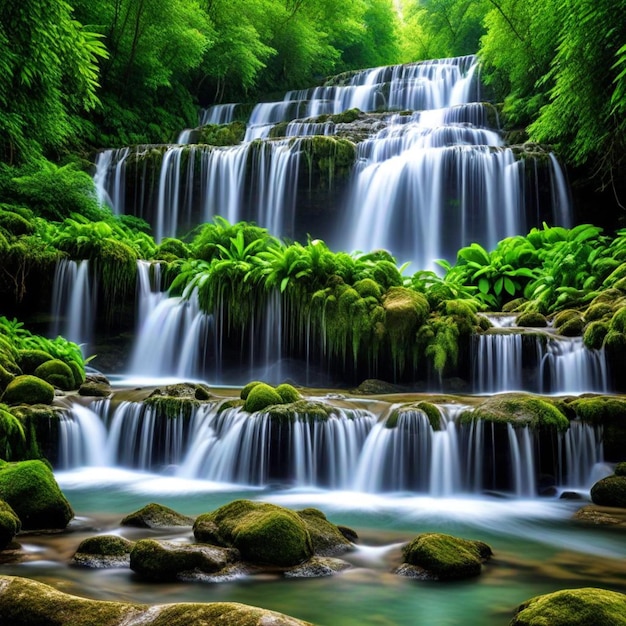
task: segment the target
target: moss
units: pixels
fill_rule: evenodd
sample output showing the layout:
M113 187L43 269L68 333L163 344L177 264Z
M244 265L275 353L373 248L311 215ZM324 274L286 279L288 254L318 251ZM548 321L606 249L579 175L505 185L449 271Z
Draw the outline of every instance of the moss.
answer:
M218 415L226 410L234 408L243 408L244 404L244 401L240 399L231 399L225 401L221 403L217 411Z
M151 503L138 510L124 517L119 524L122 526L129 526L143 528L156 528L167 527L190 526L193 524L193 518L183 515L168 507L155 503Z
M15 378L8 384L1 398L2 402L9 404L51 404L54 399L54 387L43 380L34 376L26 375L22 375Z
M502 312L514 312L519 310L526 302L525 298L520 297L512 300L502 305Z
M229 124L221 125L211 124L200 127L199 132L198 143L216 146L230 146L240 144L244 137L246 130L246 124L240 121L235 121Z
M626 333L626 307L622 307L616 312L611 319L610 325L610 329L617 332L622 333Z
M626 369L626 334L613 330L609 330L604 340L604 346L608 362L612 370L616 372L623 371Z
M579 311L572 309L566 309L556 314L553 321L554 327L558 329L560 327L570 320L580 317L581 315Z
M315 402L302 399L295 402L287 404L277 404L270 407L267 412L271 420L278 423L291 423L297 419L309 421L325 421L331 416L336 414L336 410L330 405L322 402Z
M0 391L4 391L6 387L16 376L10 372L6 370L2 364L0 364Z
M115 556L120 556L129 555L133 546L133 542L116 535L99 535L82 540L75 552L90 555Z
M369 278L368 278L357 281L354 285L354 288L357 292L362 298L372 297L379 301L382 295L382 289L380 285L375 281Z
M626 595L611 591L595 588L581 588L564 590L536 597L526 601L517 608L510 626L626 626Z
M495 396L486 399L473 410L465 411L460 418L460 423L466 423L481 420L489 422L502 423L510 423L515 426L527 426L535 431L546 429L561 431L566 431L569 427L569 420L553 401L545 398L540 398L525 394L503 394Z
M19 350L17 356L17 362L24 374L33 374L36 369L45 362L53 359L53 356L46 352L41 350Z
M593 502L598 505L603 506L626 508L626 476L619 476L613 475L602 479L594 484L591 489L590 495Z
M296 513L303 520L311 538L312 547L315 555L326 556L331 556L343 553L351 549L352 545L346 538L342 531L335 525L328 521L324 513L314 508L308 508Z
M73 375L74 381L74 389L77 388L84 383L86 379L84 367L83 365L78 363L74 360L69 359L66 363L71 370Z
M16 463L1 463L0 468L0 498L6 501L14 510L18 516L24 529L65 528L74 515L71 506L62 493L48 465L41 461L35 460L30 460Z
M157 395L152 395L145 399L144 404L152 409L156 415L170 419L189 419L193 413L194 409L199 405L199 401L189 398L174 397Z
M251 389L245 401L244 410L250 413L258 412L263 410L272 405L284 403L281 397L271 386L264 383L260 383Z
M200 515L194 524L194 534L197 540L238 549L244 560L254 563L288 567L303 562L314 554L310 535L303 520L293 511L272 504L255 502L247 500L237 500L210 513Z
M436 579L443 580L459 579L479 575L481 571L481 564L492 556L491 548L483 542L463 539L439 533L424 533L417 537L403 548L403 557L407 563L424 569Z
M344 178L348 176L356 159L356 149L353 143L345 139L338 139L334 137L316 136L298 139L300 149L308 166L310 181L316 180L321 188L331 188L335 180L339 178Z
M2 500L0 500L0 550L3 550L13 539L21 529L21 523L18 516L9 504Z
M414 413L417 411L423 412L426 416L433 430L440 430L441 426L441 414L436 405L423 401L420 402L403 405L399 407L391 413L385 422L385 427L390 428L394 428L398 426L398 423L402 415L406 413Z
M240 393L240 398L245 401L247 399L250 392L254 387L262 382L263 381L251 381L243 387Z
M595 397L575 399L571 404L577 415L584 422L595 425L605 425L613 423L620 423L626 421L626 399L607 396L599 396Z
M78 391L79 395L83 396L92 397L105 397L109 396L113 392L110 386L106 384L97 382L86 382L80 386Z
M329 121L330 121L336 124L343 123L351 123L355 121L360 117L361 111L357 108L354 108L345 110L341 113L329 115Z
M588 348L598 350L603 347L604 340L609 330L608 324L606 322L597 320L590 323L584 331L583 338L584 345Z
M178 239L169 237L163 239L157 248L155 255L155 259L163 259L165 255L172 255L174 258L185 259L191 255L187 245Z
M626 461L617 464L615 468L614 473L616 476L626 476Z
M600 320L608 320L613 314L613 306L608 303L602 302L590 306L584 313L584 318L587 323Z
M557 328L558 332L561 336L570 337L575 337L580 336L583 334L585 327L585 323L582 317L573 317L562 324Z
M77 387L72 370L66 363L58 359L52 359L44 363L37 368L34 373L35 376L64 391L69 391Z
M291 403L296 402L302 399L301 395L291 384L284 383L277 386L275 390L281 398L284 403Z
M524 327L547 327L547 321L545 316L538 312L530 311L521 314L517 318L515 322L517 326Z
M18 237L20 236L33 234L35 228L32 222L19 214L12 211L0 210L0 228L11 235ZM3 207L0 204L0 209Z
M0 459L15 461L22 460L27 457L27 442L24 427L20 418L13 415L5 404L0 404Z

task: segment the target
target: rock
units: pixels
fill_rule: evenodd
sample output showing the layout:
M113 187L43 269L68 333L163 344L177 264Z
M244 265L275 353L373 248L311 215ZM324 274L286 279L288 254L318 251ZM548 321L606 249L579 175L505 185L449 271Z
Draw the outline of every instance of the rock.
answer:
M15 536L21 529L21 523L17 515L10 505L2 500L0 500L0 551L9 545Z
M481 565L491 557L492 553L491 548L483 542L458 538L448 535L437 533L424 533L417 537L403 548L403 554L406 564L417 567L424 571L423 579L441 580L460 579L479 575L481 571ZM407 575L405 571L418 571L411 568L401 567L396 573Z
M64 391L70 391L79 386L76 383L72 369L64 362L58 359L51 359L38 366L34 373L35 376Z
M92 568L107 568L128 567L130 563L130 553L134 544L130 541L124 538L113 535L100 535L86 539L80 543L71 561L72 564Z
M21 369L24 374L33 374L38 367L45 362L53 359L52 355L42 350L25 349L23 350L18 350L17 355L17 360Z
M268 503L259 503L246 500L236 500L212 512L201 515L195 521L193 529L197 541L235 548L240 551L242 558L249 563L287 567L297 565L309 559L313 554L311 536L303 519L291 510Z
M533 327L538 328L547 326L547 321L545 317L541 313L534 311L525 312L518 316L515 322L517 326L524 327Z
M574 515L573 519L588 525L603 526L611 526L618 528L626 529L626 509L620 509L612 507L603 507L595 505L587 505L578 510Z
M304 521L310 535L314 554L320 556L334 556L345 552L351 550L353 546L340 529L340 528L328 521L324 513L314 508L308 508L298 512L297 515Z
M626 508L626 476L618 476L614 475L601 479L592 486L590 494L593 502L598 505L604 506Z
M626 476L626 462L621 462L617 464L615 468L614 473L616 476Z
M559 497L559 499L570 500L582 500L583 498L581 494L577 492L569 491L563 491Z
M52 404L55 394L53 386L41 379L31 375L22 375L14 378L7 386L1 398L2 402L9 404Z
M509 626L605 626L626 626L626 595L620 593L594 588L581 588L564 590L532 598L519 606Z
M19 517L23 529L60 529L65 528L74 515L73 511L69 503L62 493L48 465L38 460L29 460L15 463L7 463L0 460L0 498L6 501Z
M238 603L225 602L211 603L183 603L151 606L139 604L84 599L64 593L37 581L18 577L0 576L0 623L9 626L120 626L134 624L144 626L187 626L192 625L241 626L312 626L311 624L280 613Z
M296 402L302 399L301 395L291 384L284 383L277 386L275 390L281 398L283 403L291 403Z
M276 404L282 404L283 400L274 388L267 384L263 383L259 383L250 389L244 404L244 410L250 413L261 411L267 407Z
M310 578L331 576L351 567L351 565L344 560L328 557L323 557L313 556L311 559L295 567L287 569L284 574L286 578Z
M193 572L208 573L216 573L235 561L239 558L239 554L236 550L209 545L185 544L148 539L144 539L135 543L130 554L130 568L145 579L156 581L184 580L193 577Z
M168 507L155 503L150 503L139 510L124 517L121 522L121 526L129 526L141 528L166 528L184 526L192 526L194 522L193 518L181 514Z
M98 397L107 397L112 393L112 389L109 385L100 383L87 381L81 385L78 391L79 395L83 396Z
M385 381L374 379L367 379L360 383L358 387L351 391L352 393L366 395L379 395L397 393L404 391L403 387Z

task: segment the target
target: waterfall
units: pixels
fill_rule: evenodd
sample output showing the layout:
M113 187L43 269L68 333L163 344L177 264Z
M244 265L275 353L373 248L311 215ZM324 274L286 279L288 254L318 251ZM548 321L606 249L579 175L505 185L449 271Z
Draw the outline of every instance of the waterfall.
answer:
M85 355L89 351L88 347L92 340L94 320L96 308L96 291L91 280L88 260L75 261L63 259L57 262L54 278L52 293L52 321L50 331L50 336L55 337L59 335L82 346L82 350Z
M94 181L97 197L101 205L108 205L115 214L125 214L126 174L126 160L131 153L130 148L126 147L119 149L111 149L105 150L99 153L96 158L96 167L94 177Z
M199 122L201 126L212 124L227 124L233 121L234 119L236 109L239 105L236 103L229 103L227 104L222 104L214 105L200 111Z
M109 460L103 450L102 443L107 440L107 431L99 415L92 410L79 404L74 404L70 412L62 412L59 417L59 444L58 461L59 467L63 469L87 466L103 467L110 465Z
M523 389L522 376L522 333L505 334L499 333L487 333L482 335L476 335L472 338L473 356L472 360L473 374L473 388L476 393L494 393L503 391L518 390Z
M593 475L594 469L604 461L601 431L597 431L592 427L579 421L571 421L570 427L559 441L559 461L558 466L563 470L559 477L559 484L572 489L589 489L595 481Z

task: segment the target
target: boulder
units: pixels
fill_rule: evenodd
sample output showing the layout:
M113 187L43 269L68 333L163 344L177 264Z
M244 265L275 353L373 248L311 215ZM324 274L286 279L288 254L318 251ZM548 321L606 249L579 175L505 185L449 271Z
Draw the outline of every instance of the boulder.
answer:
M209 545L186 544L148 539L144 539L135 543L130 554L130 568L142 577L149 580L158 581L186 580L193 579L196 573L212 574L218 572L238 560L239 555L236 550Z
M130 553L134 544L125 538L114 535L100 535L86 539L80 543L71 561L72 565L78 565L91 568L107 568L128 567L130 563Z
M440 533L424 533L417 537L403 548L403 556L406 562L396 572L407 576L430 580L445 580L460 579L480 575L482 564L490 558L492 554L491 548L483 542L463 539Z
M150 503L139 510L124 517L121 522L121 526L129 526L141 528L167 528L183 526L192 526L194 522L193 518L181 514L168 507L155 503Z
M277 404L282 404L283 400L274 388L265 383L258 383L250 389L244 404L244 410L250 413L261 411L269 406Z
M1 399L5 404L51 404L54 399L54 387L47 382L37 377L30 375L22 375L16 377L10 382L7 385Z
M311 536L303 519L291 510L268 503L260 503L247 500L236 500L212 512L198 516L192 528L197 541L235 548L240 552L244 561L255 564L285 567L297 565L309 559L313 554Z
M4 549L8 545L9 545L15 536L21 529L21 523L16 513L7 503L0 499L0 550Z
M317 556L334 556L343 553L352 549L353 545L345 536L340 528L328 521L324 513L314 508L308 508L296 513L303 520L310 535L314 554Z
M305 562L292 568L287 569L284 574L286 578L311 578L331 576L351 567L349 563L340 559L329 557L322 557L314 556Z
M593 485L590 493L592 501L597 505L615 507L626 508L626 476L613 475L600 480Z
M535 597L525 602L518 607L510 626L605 626L626 626L626 595L619 593L596 588L582 588L580 589L569 589Z
M70 391L79 386L76 383L72 369L64 362L58 359L52 359L39 365L34 372L35 376L64 391Z
M0 498L6 501L19 517L23 529L60 529L65 528L74 515L73 511L69 503L62 493L48 465L38 460L30 460L14 463L0 462Z
M143 626L184 626L205 624L231 626L309 626L312 624L272 611L233 602L204 603L183 603L151 606L140 604L93 600L81 598L61 592L45 584L32 580L18 577L0 576L0 624L15 626L120 626L139 623Z

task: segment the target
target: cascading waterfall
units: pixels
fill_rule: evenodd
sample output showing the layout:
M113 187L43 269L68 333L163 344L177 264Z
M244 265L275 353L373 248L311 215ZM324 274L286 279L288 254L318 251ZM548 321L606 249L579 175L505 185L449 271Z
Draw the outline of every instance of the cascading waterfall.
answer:
M556 483L569 489L586 489L594 466L602 462L601 433L593 427L574 420L566 433L555 433L554 453L546 466L540 466L539 435L527 428L506 424L503 429L481 421L460 425L459 416L467 407L460 405L440 405L440 421L434 428L424 410L394 404L381 415L365 409L329 406L326 418L297 412L286 418L274 418L271 413L248 414L239 407L222 406L223 401L209 402L174 416L161 413L157 405L141 402L98 400L88 408L76 404L60 424L59 463L65 468L87 465L119 466L189 478L257 486L280 484L291 486L340 489L374 493L411 492L440 496L482 492L495 489L521 497L535 497L540 473L552 472Z
M75 261L63 259L57 262L54 279L52 297L52 322L50 330L50 336L55 337L59 335L82 346L82 350L86 353L93 337L93 325L96 308L96 289L90 274L89 260Z
M231 122L234 120L236 110L239 105L238 103L229 103L214 105L200 111L199 122L201 126L211 124L226 124Z

